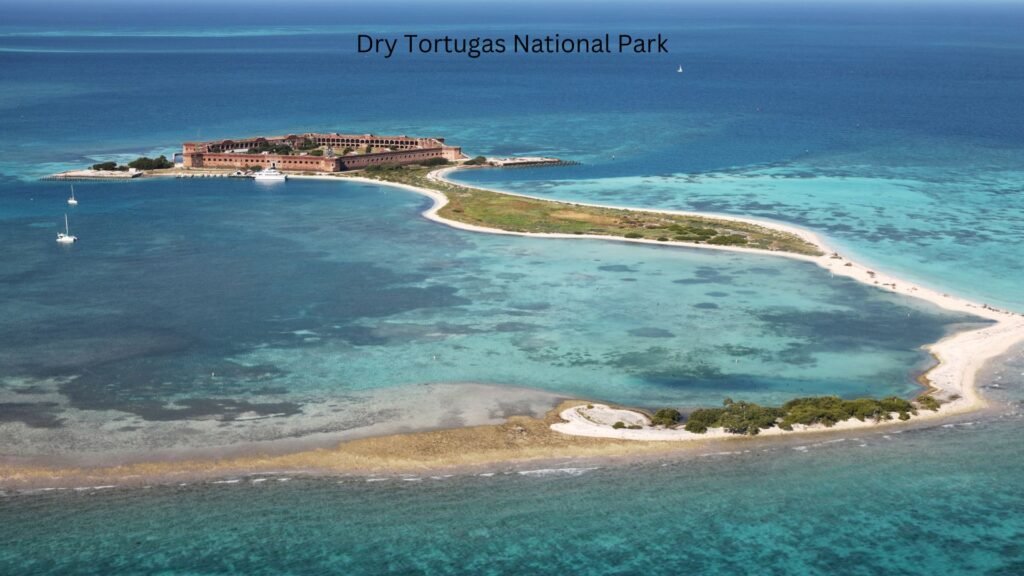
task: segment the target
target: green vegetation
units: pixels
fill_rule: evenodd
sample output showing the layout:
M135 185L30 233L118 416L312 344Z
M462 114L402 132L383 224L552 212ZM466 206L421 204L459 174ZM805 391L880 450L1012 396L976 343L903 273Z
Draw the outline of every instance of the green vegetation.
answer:
M761 429L766 429L775 426L777 420L783 415L780 409L762 406L744 401L736 402L728 398L723 403L723 408L698 409L693 412L688 419L684 428L689 432L704 433L710 428L722 428L731 433L738 434L757 435Z
M681 415L678 410L669 408L659 409L650 420L653 426L675 427L681 420Z
M256 147L250 147L247 151L248 154L261 154L265 152L270 154L279 155L289 155L293 152L293 148L286 144L272 144L268 142L264 142Z
M940 402L932 396L925 394L916 398L916 402L923 408L933 411L938 411L940 404Z
M173 168L174 164L163 155L156 158L140 157L128 163L127 166L119 165L115 162L111 161L95 164L90 167L94 170L117 171L125 171L131 168L139 170L151 170Z
M724 235L717 235L707 240L708 244L716 245L741 246L746 245L746 239L744 236L737 234L728 234Z
M838 422L854 418L863 421L869 418L876 421L889 420L893 412L898 413L901 420L908 420L911 414L916 414L915 408L909 401L896 397L889 397L879 400L868 398L852 400L844 400L834 396L793 399L781 407L785 413L779 426L787 430L792 429L792 424L802 424L806 425L821 424L831 426Z
M310 157L311 156L323 156L324 152L324 151L320 149L316 149L309 152Z
M894 396L881 399L865 398L847 400L834 396L796 398L778 407L765 407L752 403L727 399L723 403L723 407L699 409L691 413L684 427L689 432L704 433L710 428L722 428L729 433L755 435L761 430L777 426L784 430L792 430L794 424L809 425L821 424L828 427L853 418L862 421L870 419L876 422L891 420L895 413L900 420L907 420L916 413L915 407L911 402ZM940 402L929 396L922 396L917 401L924 409L937 410Z
M298 150L306 151L318 148L318 144L312 140L308 138L304 138L302 142L298 146Z
M468 166L479 165L485 165L488 163L486 157L482 156L477 156L465 162L464 161L464 165L470 165Z
M140 170L149 170L173 168L174 166L173 162L169 161L165 156L162 155L157 158L153 159L146 157L140 157L128 164L129 168L134 168Z
M421 166L429 167L445 165L449 164L449 161L447 159L440 157L434 157L436 158L431 158L417 163Z
M383 163L385 164L371 165L362 170L369 176L379 175L386 173L398 171L402 170L401 165L390 163ZM389 178L379 178L386 180Z
M616 421L612 426L613 429L621 429L626 428L626 424L625 423L621 421Z
M420 167L388 168L377 166L364 170L364 175L386 181L403 183L442 192L450 202L438 212L443 217L460 222L517 232L604 235L624 237L657 239L671 236L677 242L738 246L809 255L821 255L815 246L792 234L753 224L709 217L665 214L643 211L586 206L564 202L527 198L428 179L429 168Z

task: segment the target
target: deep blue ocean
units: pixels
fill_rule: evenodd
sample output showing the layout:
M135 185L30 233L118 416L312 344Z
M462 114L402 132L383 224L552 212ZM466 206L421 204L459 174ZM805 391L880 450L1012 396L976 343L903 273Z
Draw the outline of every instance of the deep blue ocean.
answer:
M119 2L5 6L0 29L0 402L0 456L82 464L291 446L328 446L342 438L498 421L510 414L541 414L562 398L587 398L648 407L717 405L725 396L774 403L806 394L914 396L914 376L931 363L920 347L975 320L825 274L814 266L777 258L608 243L498 237L451 230L418 217L428 200L381 186L302 181L269 186L230 178L75 184L80 206L67 208L68 185L39 177L96 162L175 152L183 140L314 131L443 136L472 155L550 154L579 164L557 168L473 171L458 178L482 185L569 200L753 215L818 229L849 255L906 279L1024 312L1024 114L1024 8L1019 6L726 4L412 4L244 3L145 6ZM644 463L569 461L461 475L309 478L298 474L225 479L221 482L0 494L0 574L218 573L633 574L663 570L707 574L1024 574L1024 421L1024 357L1019 349L987 369L980 382L994 407L969 419L921 429L802 441L742 443ZM355 35L502 36L553 33L666 35L669 55L377 55L356 53ZM79 243L66 248L52 242L66 211Z

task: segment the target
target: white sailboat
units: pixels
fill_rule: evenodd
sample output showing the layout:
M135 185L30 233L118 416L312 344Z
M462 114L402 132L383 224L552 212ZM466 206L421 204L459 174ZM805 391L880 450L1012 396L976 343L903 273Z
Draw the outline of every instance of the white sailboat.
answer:
M67 214L65 214L65 233L58 233L56 240L59 243L64 244L68 244L73 243L77 241L77 236L70 235Z
M72 206L77 206L78 202L76 198L75 199L73 184L71 186L71 195L69 199L67 201L68 204Z
M682 73L683 71L683 69L681 65L680 65L677 70L677 73Z

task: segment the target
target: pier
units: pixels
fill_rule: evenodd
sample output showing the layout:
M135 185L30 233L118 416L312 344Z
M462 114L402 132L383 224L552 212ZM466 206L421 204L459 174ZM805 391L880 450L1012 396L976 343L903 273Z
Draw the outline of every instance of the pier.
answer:
M488 157L487 162L493 166L505 168L536 166L561 166L578 164L577 162L561 160L561 159L549 157L515 157L493 158Z

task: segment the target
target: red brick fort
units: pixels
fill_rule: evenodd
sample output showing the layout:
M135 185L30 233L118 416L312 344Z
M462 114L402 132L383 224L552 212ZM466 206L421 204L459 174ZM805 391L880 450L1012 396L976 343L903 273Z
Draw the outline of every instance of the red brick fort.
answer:
M183 165L188 168L247 168L251 167L272 168L284 171L337 172L384 164L413 164L439 157L450 161L464 158L460 147L446 145L443 138L419 138L400 136L307 133L299 135L258 137L243 139L183 143Z

